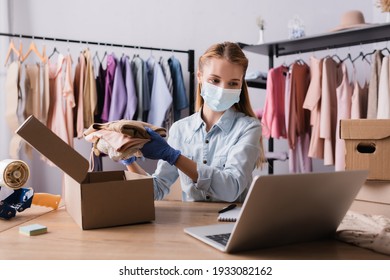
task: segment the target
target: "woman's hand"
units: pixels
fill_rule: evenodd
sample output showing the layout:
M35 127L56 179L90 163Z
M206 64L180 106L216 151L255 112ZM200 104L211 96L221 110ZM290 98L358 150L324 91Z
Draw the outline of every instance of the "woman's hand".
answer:
M166 161L172 165L174 165L179 157L181 152L172 148L161 136L150 128L145 127L146 130L151 137L151 141L147 143L140 149L144 157L151 159L161 159Z

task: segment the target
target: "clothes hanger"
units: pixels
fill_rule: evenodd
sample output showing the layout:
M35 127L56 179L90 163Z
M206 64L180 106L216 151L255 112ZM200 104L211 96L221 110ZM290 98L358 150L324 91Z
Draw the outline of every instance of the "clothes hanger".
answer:
M138 53L134 53L133 58L133 59L140 56L139 55ZM139 45L137 48L136 46L136 49L140 49Z
M335 53L332 55L329 54L324 57L326 58L330 59L329 58L334 60L337 59L339 64L340 62L341 64L342 60L337 54L337 53ZM328 51L331 49L327 49ZM337 52L337 50L335 51Z
M386 47L381 49L380 51L383 52L383 51L387 51L388 55L390 54L390 51L388 47L386 45Z
M363 57L365 60L367 56L370 56L374 54L377 50L378 49L374 49L372 52L366 53L365 53Z
M96 48L95 53L93 57L93 61L95 61L97 58L98 63L101 64L101 61L99 57L98 51ZM98 48L100 48L100 41L98 44Z
M306 65L306 63L303 59L299 58L297 58L297 59L292 62L293 63L288 64L288 65L284 63L283 66L288 67L286 68L291 68L291 66L295 65L293 64Z
M358 56L351 60L354 62L359 58L362 57L363 58L364 57L364 53L361 51Z
M284 57L283 62L281 66L286 67L284 68L289 68L289 65L286 60L286 57Z
M126 55L125 47L126 46L122 45L122 57L125 57Z
M364 56L363 55L362 60L365 61L370 65L371 65L371 61L370 61Z
M300 58L296 59L293 63L293 64L296 63L300 65L306 65L306 63L303 59Z
M55 55L56 53L59 54L61 53L56 49L58 48L54 47L53 51L49 56L48 58L50 59L54 56L52 55Z
M341 62L346 62L344 61L349 60L354 66L354 62L350 53L348 53L347 57L343 59L341 59Z
M46 53L46 42L44 37L43 40L43 46L42 55L44 59L44 63L46 63L48 59L48 57Z
M94 56L93 55L93 60L95 60L96 58L100 65L101 63L101 61L98 54L98 52L96 49Z
M367 62L370 66L371 65L371 61L366 57L368 56L372 57L370 56L372 55L378 50L374 49L372 52L364 53L361 51L359 55L361 56L362 60L363 61Z
M72 56L70 51L69 42L70 41L66 41L68 42L67 51L67 56L70 60L71 64L73 64L73 61Z
M97 50L96 50L94 55L93 60L97 59L100 65L101 64L102 64L107 55L107 51L105 51L103 56L101 60L99 57L99 55Z
M174 50L172 48L171 53L172 53L171 57L174 58L175 58L174 54Z
M160 53L159 64L162 65L165 63L165 58L163 54L164 53L162 49L160 49Z
M362 61L366 61L369 65L370 64L372 63L366 58L364 53L361 51L357 57L353 59L352 60L353 63L359 58L361 57L362 59Z
M334 54L330 57L333 59L337 58L335 59L337 59L339 63L343 61L342 60L337 54Z
M34 41L33 40L30 44L29 48L27 52L23 57L22 60L22 62L24 62L28 56L29 56L31 52L34 52L38 57L41 61L41 62L45 62L45 58L44 54L41 54L38 50L36 45Z
M5 61L5 65L7 65L8 60L11 54L11 53L15 53L17 57L18 58L20 59L22 52L22 42L20 41L19 51L17 48L16 50L16 48L12 39L11 39L7 53Z
M331 56L329 57L332 58L334 60L338 60L338 63L342 62L343 60L339 57L337 53L338 49L336 49L336 52Z
M291 64L287 66L289 68L294 64L296 63L300 65L307 65L305 61L301 58L301 53L299 52L297 57Z

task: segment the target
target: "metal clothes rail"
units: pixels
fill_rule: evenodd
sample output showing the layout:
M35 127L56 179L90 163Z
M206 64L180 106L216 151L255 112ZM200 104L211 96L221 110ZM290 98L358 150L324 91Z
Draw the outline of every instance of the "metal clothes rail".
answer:
M193 49L186 50L172 49L153 47L149 47L132 45L113 43L101 42L80 40L59 38L51 37L40 36L20 34L12 33L0 33L0 36L13 37L23 39L40 40L49 41L70 43L77 44L81 44L113 47L128 48L147 50L152 50L168 52L182 53L186 53L188 56L188 61L189 83L189 114L191 115L194 111L195 97L194 93L195 85L195 77L194 73L195 65L195 53Z

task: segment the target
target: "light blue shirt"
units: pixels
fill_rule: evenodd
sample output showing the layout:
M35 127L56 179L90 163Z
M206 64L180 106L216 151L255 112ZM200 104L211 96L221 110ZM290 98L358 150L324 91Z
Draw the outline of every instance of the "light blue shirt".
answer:
M168 142L173 148L180 150L182 154L197 163L198 178L196 184L189 177L175 167L162 160L158 162L157 169L153 175L155 199L159 200L169 193L170 186L180 177L183 201L243 201L247 191L252 181L252 174L260 155L260 148L261 126L259 121L255 118L247 116L230 108L224 113L220 119L208 132L199 112L178 121L173 124L169 132Z
M156 126L162 126L167 112L172 103L172 97L169 91L161 66L157 63L153 57L150 57L147 62L149 69L152 69L153 76L150 80L152 81L151 92L150 110L148 116L147 122Z

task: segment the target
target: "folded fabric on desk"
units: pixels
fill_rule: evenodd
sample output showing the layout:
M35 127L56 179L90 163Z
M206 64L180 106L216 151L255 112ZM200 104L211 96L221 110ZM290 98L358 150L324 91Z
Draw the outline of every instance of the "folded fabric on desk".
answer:
M348 211L338 228L336 234L336 239L381 253L390 255L390 218L380 215L361 214L353 211Z

